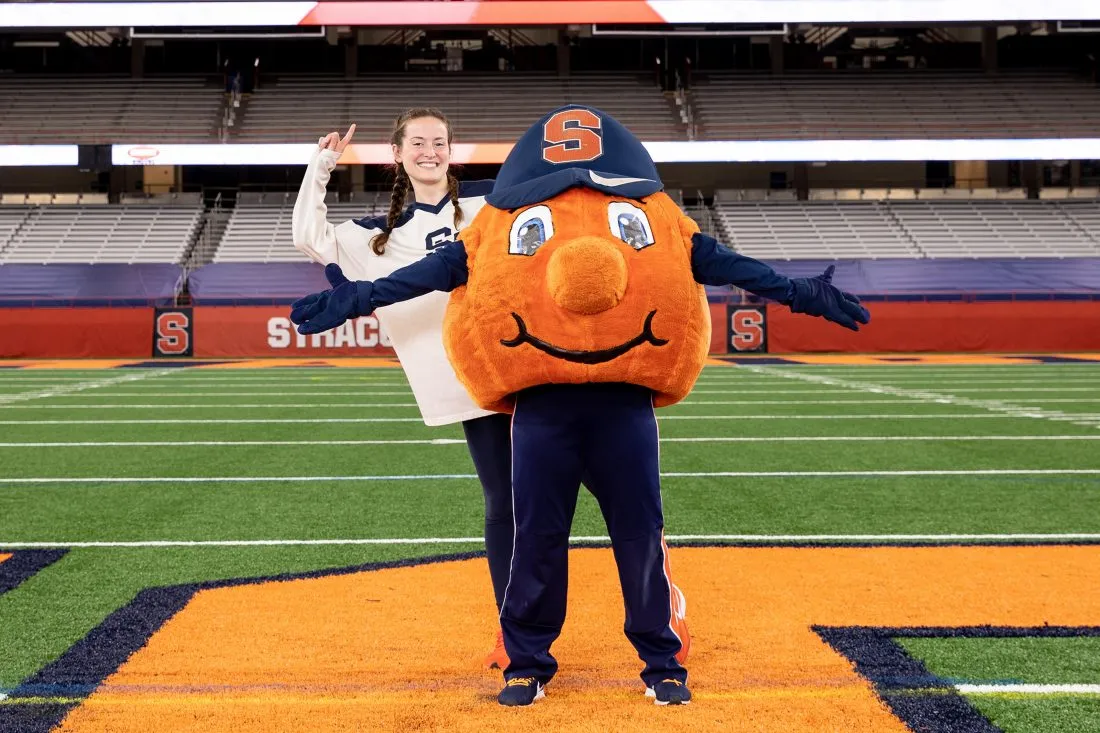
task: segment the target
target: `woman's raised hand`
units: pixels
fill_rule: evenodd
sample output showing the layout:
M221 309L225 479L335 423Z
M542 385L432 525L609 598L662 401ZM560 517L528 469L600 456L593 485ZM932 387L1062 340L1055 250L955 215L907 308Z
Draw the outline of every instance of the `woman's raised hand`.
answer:
M356 124L352 124L349 128L347 132L342 138L339 132L332 132L325 136L319 138L318 145L320 150L332 150L336 152L339 157L343 152L350 142L356 128Z

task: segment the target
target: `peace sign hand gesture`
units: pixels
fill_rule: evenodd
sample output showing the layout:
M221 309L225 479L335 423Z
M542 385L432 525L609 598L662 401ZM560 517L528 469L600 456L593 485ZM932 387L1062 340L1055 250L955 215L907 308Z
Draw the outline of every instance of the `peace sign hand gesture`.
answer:
M318 146L320 150L331 150L335 152L339 158L350 142L357 126L353 123L342 138L338 132L332 132L318 139Z

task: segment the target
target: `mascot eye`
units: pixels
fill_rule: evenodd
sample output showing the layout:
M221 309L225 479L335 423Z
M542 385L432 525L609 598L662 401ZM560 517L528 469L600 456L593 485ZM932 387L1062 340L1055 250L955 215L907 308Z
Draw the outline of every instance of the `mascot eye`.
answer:
M531 256L548 240L553 237L554 233L551 211L546 205L539 205L523 211L515 220L512 225L509 237L509 253L518 255Z
M655 243L651 227L645 212L628 202L613 202L609 205L608 214L611 233L636 250L640 250Z

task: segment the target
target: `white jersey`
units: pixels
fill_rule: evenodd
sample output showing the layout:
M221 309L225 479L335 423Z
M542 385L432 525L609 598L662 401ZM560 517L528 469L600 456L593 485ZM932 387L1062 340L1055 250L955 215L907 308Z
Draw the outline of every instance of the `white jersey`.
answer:
M339 157L333 150L317 150L311 158L293 212L293 238L295 247L319 264L338 263L348 279L373 281L421 259L434 248L454 239L454 208L449 196L435 206L417 203L410 204L394 226L383 255L375 255L369 243L385 227L385 217L351 220L335 226L327 221L324 199L327 184ZM379 308L376 313L404 369L425 423L429 425L443 425L494 414L477 406L457 378L445 352L442 339L442 326L449 293L434 292L411 300ZM492 180L460 183L459 198L465 224L473 220L492 188Z

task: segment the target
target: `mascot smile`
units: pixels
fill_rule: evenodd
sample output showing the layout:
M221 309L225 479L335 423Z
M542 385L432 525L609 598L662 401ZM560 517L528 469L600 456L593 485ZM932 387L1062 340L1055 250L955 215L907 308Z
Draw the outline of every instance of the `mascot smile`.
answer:
M501 344L507 347L514 347L527 343L552 356L577 363L594 364L605 362L620 356L636 346L645 343L650 343L656 346L666 345L669 340L656 338L652 331L652 321L657 311L651 311L646 318L642 333L633 339L616 347L594 351L581 351L565 349L555 346L533 336L528 331L526 325L518 314L512 313L519 330L517 337L509 340L501 340Z

